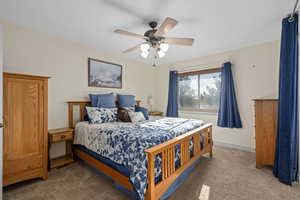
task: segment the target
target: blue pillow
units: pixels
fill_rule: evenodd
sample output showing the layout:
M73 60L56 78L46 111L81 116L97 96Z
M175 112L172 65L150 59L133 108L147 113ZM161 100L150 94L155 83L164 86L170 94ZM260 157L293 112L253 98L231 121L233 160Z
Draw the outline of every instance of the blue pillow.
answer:
M104 98L104 101L103 105L107 105L108 103L108 106L116 107L114 98L113 93L108 93L110 94L89 94L90 102L91 100L91 105L92 107L96 107L98 106L98 102L100 98ZM108 101L111 101L109 104ZM99 104L102 105L102 102ZM110 99L113 98L113 100ZM112 107L107 107L110 108ZM112 106L113 105L115 106Z
M89 97L91 102L91 106L93 107L97 107L98 101L98 95L100 94L89 94Z
M97 107L102 108L114 108L116 107L115 98L113 93L111 93L107 94L99 95L98 98Z
M135 100L135 96L131 95L122 95L118 94L117 97L118 95L118 103L119 107L134 107L136 103Z
M147 108L138 106L135 106L135 112L142 112L146 120L149 120L149 112Z

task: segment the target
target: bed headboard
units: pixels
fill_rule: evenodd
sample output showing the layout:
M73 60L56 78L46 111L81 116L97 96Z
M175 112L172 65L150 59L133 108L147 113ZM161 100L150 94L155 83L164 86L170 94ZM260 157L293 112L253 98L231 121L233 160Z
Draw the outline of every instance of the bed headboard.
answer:
M74 128L75 126L75 124L74 124L76 117L75 119L74 113L76 107L79 107L79 121L84 121L84 118L86 114L86 110L85 108L86 106L90 106L91 102L89 101L69 101L68 104L68 120L69 128ZM136 105L140 106L141 101L140 100L136 100ZM117 105L117 102L116 103Z

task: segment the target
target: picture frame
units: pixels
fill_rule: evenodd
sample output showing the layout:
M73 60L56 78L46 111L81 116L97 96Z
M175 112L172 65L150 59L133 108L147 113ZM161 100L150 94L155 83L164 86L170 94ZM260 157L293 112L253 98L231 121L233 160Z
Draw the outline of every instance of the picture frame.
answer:
M101 60L90 58L88 58L88 86L91 87L113 88L117 88L121 89L122 87L122 65L109 62Z

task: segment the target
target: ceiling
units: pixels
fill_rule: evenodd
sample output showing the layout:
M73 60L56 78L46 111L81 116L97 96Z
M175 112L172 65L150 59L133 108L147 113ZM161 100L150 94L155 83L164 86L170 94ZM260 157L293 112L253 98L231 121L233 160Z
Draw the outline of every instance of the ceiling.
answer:
M0 0L0 19L41 32L46 32L52 35L60 36L70 40L77 41L95 47L99 50L116 54L121 54L122 51L139 43L141 40L133 38L121 36L113 33L114 29L122 29L141 34L150 28L146 24L152 20L156 20L160 23L168 16L176 19L180 23L166 36L175 37L191 37L195 38L195 44L191 47L177 46L170 46L168 53L159 63L172 63L178 61L247 46L268 41L280 39L281 19L293 10L294 0L185 0L73 0ZM152 63L141 58L137 51L126 55L132 59Z

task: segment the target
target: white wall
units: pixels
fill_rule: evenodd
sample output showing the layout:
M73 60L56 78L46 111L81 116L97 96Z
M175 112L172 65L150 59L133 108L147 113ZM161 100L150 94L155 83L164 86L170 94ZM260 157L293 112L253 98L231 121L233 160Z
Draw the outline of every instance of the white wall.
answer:
M202 119L208 122L214 123L213 134L215 143L219 143L237 145L242 148L249 149L255 149L254 116L254 108L253 99L269 96L270 97L277 97L279 65L279 42L271 42L236 50L219 54L196 58L192 60L180 62L156 68L157 81L155 97L156 101L155 109L166 111L168 91L168 75L170 69L184 70L193 66L199 66L199 69L209 67L218 67L225 61L229 60L233 63L233 67L232 67L235 84L238 105L243 124L243 129L233 129L221 128L216 126L217 114L189 113L180 113L181 117Z
M147 95L153 95L154 89L153 82L154 74L154 70L152 66L137 62L131 61L118 55L111 55L100 52L95 49L70 41L65 40L57 37L50 36L44 33L40 33L21 28L8 24L4 23L4 71L31 74L51 76L49 83L49 129L54 128L67 127L67 106L66 102L72 100L84 100L88 98L88 93L93 92L105 92L126 93L135 94L137 99L142 100L142 104L146 105ZM87 65L88 57L90 57L123 65L123 89L108 89L88 87L88 70ZM64 153L63 145L53 146L51 154L54 157Z

